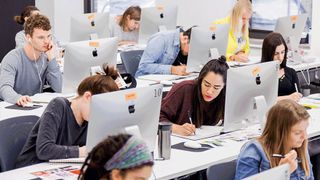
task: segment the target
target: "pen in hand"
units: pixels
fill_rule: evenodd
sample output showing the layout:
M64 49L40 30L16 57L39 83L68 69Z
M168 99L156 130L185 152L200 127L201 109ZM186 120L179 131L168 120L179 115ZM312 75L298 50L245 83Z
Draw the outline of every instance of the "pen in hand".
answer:
M294 82L295 89L298 94L299 92L298 87L296 82L295 84Z
M272 154L272 157L279 158L285 158L285 155L277 154ZM301 158L298 157L297 160L298 163L301 163Z
M193 125L193 124L190 111L188 111L188 115L189 119L191 125ZM194 134L195 135L196 135L195 131Z

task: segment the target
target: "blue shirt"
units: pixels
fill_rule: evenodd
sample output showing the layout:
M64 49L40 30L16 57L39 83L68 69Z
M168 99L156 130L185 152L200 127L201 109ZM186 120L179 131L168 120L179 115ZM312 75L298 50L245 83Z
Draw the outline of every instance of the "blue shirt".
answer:
M270 162L265 153L262 146L258 140L254 140L247 143L242 147L238 160L236 170L235 180L240 180L266 170L270 169ZM310 177L306 179L304 171L299 164L298 167L295 171L291 173L290 178L290 180L312 180L314 179L312 171L312 166L309 158L309 154L307 154L307 156L310 168Z
M155 34L155 35L151 36L145 49L140 61L138 69L135 76L137 77L142 75L153 74L171 74L171 67L177 56L180 50L180 29L176 29L176 30L161 32Z

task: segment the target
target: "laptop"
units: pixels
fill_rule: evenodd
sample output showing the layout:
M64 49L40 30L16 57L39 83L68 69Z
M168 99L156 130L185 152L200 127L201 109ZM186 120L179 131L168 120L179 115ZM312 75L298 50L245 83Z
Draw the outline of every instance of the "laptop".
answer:
M278 166L274 168L262 172L244 179L245 180L280 180L288 180L290 179L290 175L289 166L288 164L283 164L285 165Z

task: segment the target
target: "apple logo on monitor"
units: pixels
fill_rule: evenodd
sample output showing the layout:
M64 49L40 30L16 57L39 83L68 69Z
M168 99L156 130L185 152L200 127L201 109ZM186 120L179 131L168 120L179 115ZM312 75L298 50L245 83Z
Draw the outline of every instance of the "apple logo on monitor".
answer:
M135 112L135 107L134 106L136 105L129 105L128 108L129 113L131 114Z

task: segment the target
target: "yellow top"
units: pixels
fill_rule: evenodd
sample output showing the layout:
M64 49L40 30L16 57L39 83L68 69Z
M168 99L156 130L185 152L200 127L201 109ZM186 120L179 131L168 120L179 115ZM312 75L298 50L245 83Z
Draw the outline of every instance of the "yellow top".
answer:
M228 42L226 53L227 62L228 61L230 61L230 57L240 51L244 51L245 54L248 55L250 50L249 43L249 34L247 33L244 38L245 42L246 43L241 44L238 43L238 39L234 34L231 27L230 26ZM225 24L230 23L230 16L228 16L225 18L219 19L213 22L213 24Z

